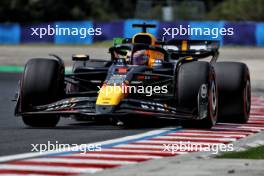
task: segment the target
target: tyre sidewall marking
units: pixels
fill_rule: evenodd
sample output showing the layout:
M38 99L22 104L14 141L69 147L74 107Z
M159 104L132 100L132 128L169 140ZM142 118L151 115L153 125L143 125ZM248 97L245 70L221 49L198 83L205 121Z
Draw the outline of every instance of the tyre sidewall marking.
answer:
M213 74L211 74L210 77L209 82L210 86L208 90L209 90L209 110L210 118L213 124L215 124L217 120L217 110L218 106L217 101L217 95L218 97L217 92L216 83L214 78L215 78Z

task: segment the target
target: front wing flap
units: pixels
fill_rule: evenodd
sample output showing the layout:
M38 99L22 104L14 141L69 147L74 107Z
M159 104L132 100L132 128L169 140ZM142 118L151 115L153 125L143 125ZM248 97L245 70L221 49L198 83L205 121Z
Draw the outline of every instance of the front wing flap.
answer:
M196 119L195 110L187 110L183 108L177 108L171 107L165 104L146 101L134 99L125 99L121 101L119 105L115 107L115 111L112 113L96 113L96 97L76 97L72 98L68 98L50 104L38 106L34 107L32 112L24 112L20 115L55 114L65 116L69 115L73 115L94 116L92 117L100 116L104 116L108 117L115 116L123 116L129 114L140 114L164 119L174 119L185 120Z

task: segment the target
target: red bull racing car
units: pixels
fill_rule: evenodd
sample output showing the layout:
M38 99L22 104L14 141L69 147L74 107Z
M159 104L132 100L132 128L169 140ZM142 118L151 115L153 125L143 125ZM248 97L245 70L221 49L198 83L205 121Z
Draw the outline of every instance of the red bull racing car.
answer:
M114 44L109 50L112 60L90 59L88 55L73 55L74 64L71 74L65 74L65 67L62 59L54 54L51 58L36 58L29 60L26 64L17 95L17 103L14 115L21 116L26 125L34 127L52 127L56 125L61 117L73 117L77 119L97 120L110 119L126 124L132 120L140 123L140 119L153 118L175 120L181 123L183 127L211 128L217 121L242 123L247 122L249 117L251 101L250 78L248 67L244 64L239 62L217 62L219 54L219 41L187 40L177 40L159 41L151 34L147 32L147 28L152 28L156 25L146 24L134 24L133 27L141 28L142 32L136 34L131 38L115 39Z

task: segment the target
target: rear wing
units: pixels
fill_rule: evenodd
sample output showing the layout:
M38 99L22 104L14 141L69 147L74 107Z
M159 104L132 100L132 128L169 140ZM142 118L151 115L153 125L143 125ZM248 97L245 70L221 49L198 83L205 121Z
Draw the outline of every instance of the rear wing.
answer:
M165 48L177 51L207 51L218 50L220 45L220 42L216 40L177 40L173 39L168 41L163 44L164 48Z
M166 50L170 53L178 54L182 56L195 56L199 58L202 58L210 56L215 56L219 54L218 49L219 51L220 43L220 42L216 40L178 40L175 39L164 42L161 44L165 50Z

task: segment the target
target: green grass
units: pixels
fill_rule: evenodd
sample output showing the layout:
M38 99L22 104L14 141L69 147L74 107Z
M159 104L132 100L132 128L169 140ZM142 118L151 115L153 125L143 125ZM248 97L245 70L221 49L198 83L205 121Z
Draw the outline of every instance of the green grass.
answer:
M24 66L20 66L6 65L0 65L0 72L11 73L20 73L24 71ZM72 68L70 67L66 67L65 69L65 73L71 73Z
M105 41L101 42L96 42L90 45L87 46L98 47L110 47L114 44L113 43L112 41Z
M23 72L24 68L23 66L12 66L0 65L0 72L5 72L18 73Z
M233 152L224 153L223 155L216 157L219 158L224 158L241 159L264 159L264 146L258 146L260 147L251 148L245 151Z

